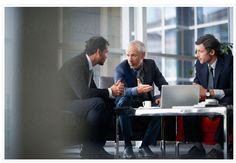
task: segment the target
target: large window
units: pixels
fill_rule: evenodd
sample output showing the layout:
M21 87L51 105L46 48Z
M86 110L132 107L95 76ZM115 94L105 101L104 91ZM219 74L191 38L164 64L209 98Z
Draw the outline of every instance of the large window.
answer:
M232 42L232 29L229 20L233 20L232 13L233 8L227 7L122 7L69 7L67 8L61 8L62 32L63 34L61 44L62 62L80 53L84 48L84 41L90 37L96 35L101 35L107 38L110 43L110 56L103 66L96 66L95 75L97 77L101 75L113 76L115 66L122 61L123 55L129 41L136 39L143 41L146 45L148 53L147 58L153 58L164 75L170 84L191 83L194 75L192 72L195 62L194 54L195 48L194 42L198 37L207 33L213 34L222 42Z
M229 15L228 14L228 8L224 7L198 7L197 10L197 23L200 24L208 23L213 22L223 21L227 20Z
M147 57L155 60L159 68L163 74L170 84L182 84L191 83L193 79L194 75L193 71L195 62L194 54L195 50L195 46L194 42L198 37L208 33L215 35L217 39L222 42L233 42L230 39L230 24L229 20L231 15L229 13L232 8L226 7L146 7L148 8L143 7L142 12L144 16L136 17L137 12L132 12L137 8L133 8L130 11L134 17L129 19L137 22L141 21L144 25L144 31L138 31L147 34L142 41L146 44L148 53ZM133 35L134 39L139 39L138 36L139 33L135 33L134 29ZM136 11L140 11L140 7L139 9ZM135 26L131 28L135 28Z
M162 15L161 8L149 8L147 11L147 27L150 28L155 27L159 27L163 24L161 24L162 22L162 18L161 20Z
M213 34L222 42L227 42L229 41L228 37L229 39L228 34L228 24L221 24L219 25L211 26L203 28L199 28L198 30L198 34L199 36L209 33Z
M151 32L147 33L147 50L148 48L150 52L156 52L161 53L162 49L162 41L161 43L162 37L162 33L159 31L155 31L157 32Z

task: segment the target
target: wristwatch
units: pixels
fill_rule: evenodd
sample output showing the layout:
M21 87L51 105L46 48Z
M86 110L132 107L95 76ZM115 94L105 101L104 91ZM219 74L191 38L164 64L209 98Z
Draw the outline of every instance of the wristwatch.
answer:
M207 88L207 90L206 94L205 94L207 98L211 96L209 95L211 95L209 90Z

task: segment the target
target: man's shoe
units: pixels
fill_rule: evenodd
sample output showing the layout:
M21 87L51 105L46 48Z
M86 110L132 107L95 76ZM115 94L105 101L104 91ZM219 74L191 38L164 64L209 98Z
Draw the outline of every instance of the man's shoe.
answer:
M223 159L224 157L223 152L218 150L214 148L211 150L211 151L206 154L206 158L209 159Z
M154 154L148 146L141 146L143 147L139 147L139 151L138 152L140 158L151 158L155 155Z
M105 151L104 148L100 147L99 148L97 147L90 148L86 147L83 147L81 151L80 156L84 159L113 159L114 157L114 156Z
M133 150L132 146L127 146L129 147L125 147L123 154L123 158L130 159L135 159L136 158L134 153Z
M187 154L179 156L183 159L197 159L204 158L206 154L206 153L204 148L199 148L195 146L193 146L188 152Z

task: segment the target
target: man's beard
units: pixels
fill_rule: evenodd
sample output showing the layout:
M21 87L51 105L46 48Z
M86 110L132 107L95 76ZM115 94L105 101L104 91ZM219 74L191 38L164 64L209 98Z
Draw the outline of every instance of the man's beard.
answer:
M99 62L98 64L102 66L104 65L105 61L103 62Z

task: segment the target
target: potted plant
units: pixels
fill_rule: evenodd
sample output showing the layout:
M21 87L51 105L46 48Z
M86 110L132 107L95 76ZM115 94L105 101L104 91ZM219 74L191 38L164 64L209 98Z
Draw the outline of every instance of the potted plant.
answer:
M220 51L221 51L220 55L228 55L228 54L232 55L232 53L233 43L230 43L225 42L221 43L220 47Z

